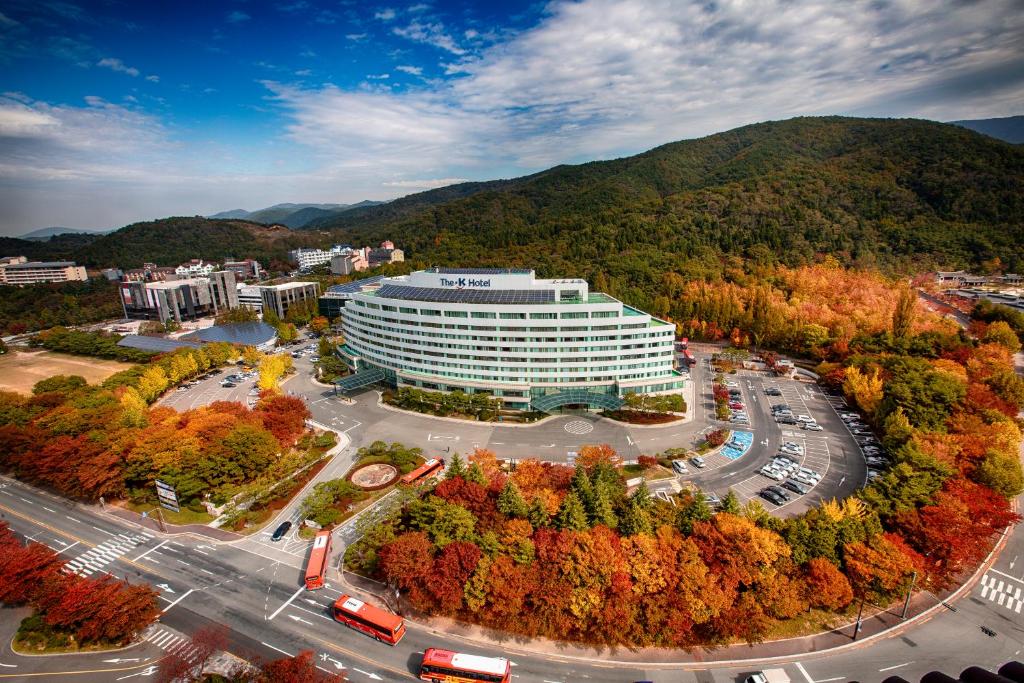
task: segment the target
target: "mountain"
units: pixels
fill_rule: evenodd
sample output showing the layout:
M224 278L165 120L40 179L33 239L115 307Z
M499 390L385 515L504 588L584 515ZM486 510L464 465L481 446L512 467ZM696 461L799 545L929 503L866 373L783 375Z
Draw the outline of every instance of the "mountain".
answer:
M311 221L333 217L341 213L353 209L379 205L385 202L364 200L354 204L306 204L284 203L251 212L241 209L236 209L218 213L208 217L214 219L239 219L271 225L280 224L295 229L301 228Z
M41 228L18 236L18 239L38 241L44 241L58 235L77 234L99 235L109 231L88 230L60 227L50 227L46 228Z
M250 212L243 209L235 209L233 210L224 211L207 217L209 218L214 219L246 219L250 214Z
M952 124L967 128L998 139L1014 144L1024 144L1024 116L1013 116L1012 117L972 120L953 121Z
M123 268L140 267L144 261L163 265L176 265L193 258L217 261L229 256L241 258L251 257L260 260L266 266L271 259L284 259L288 250L302 246L312 246L320 242L315 235L299 235L281 226L268 226L244 220L214 219L196 217L174 217L132 224L112 233L105 235L74 251L73 256L80 264L92 267L117 266Z
M527 177L487 183L465 183L405 197L385 205L354 210L306 226L337 231L338 240L359 245L391 238L415 263L460 266L536 267L542 276L579 276L610 283L612 290L639 305L659 296L671 297L673 277L719 278L730 268L733 255L797 266L828 254L844 263L896 271L972 268L998 256L1011 272L1024 269L1024 149L957 126L927 121L822 117L760 123L699 139L671 143L632 157L554 168Z

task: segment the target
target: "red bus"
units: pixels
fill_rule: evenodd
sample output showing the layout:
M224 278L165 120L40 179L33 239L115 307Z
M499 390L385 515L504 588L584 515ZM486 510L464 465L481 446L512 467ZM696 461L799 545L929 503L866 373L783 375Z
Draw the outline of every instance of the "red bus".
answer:
M481 680L490 683L508 683L511 679L511 666L509 660L502 658L495 658L464 654L429 647L424 653L419 675L419 679L436 683L474 683Z
M680 342L679 341L679 346L680 350L686 350L688 347L688 338L682 338Z
M401 482L403 484L409 485L428 478L441 470L444 466L444 461L440 459L430 459L418 468L410 472L402 477Z
M696 361L693 355L689 350L683 350L682 354L683 358L683 362L687 367L692 367L696 365Z
M334 604L333 613L335 620L372 637L379 641L395 646L405 634L404 619L348 595L341 595Z
M307 590L315 590L323 587L326 573L330 558L332 543L331 531L325 530L317 533L315 537L306 570L305 581Z

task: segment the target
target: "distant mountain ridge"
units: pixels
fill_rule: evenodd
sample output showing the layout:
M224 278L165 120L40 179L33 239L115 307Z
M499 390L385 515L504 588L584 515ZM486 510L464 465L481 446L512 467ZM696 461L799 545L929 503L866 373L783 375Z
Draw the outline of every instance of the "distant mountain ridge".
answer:
M34 230L24 234L16 236L18 239L34 241L45 241L55 236L72 234L77 235L102 235L112 231L110 230L91 230L61 227L48 227Z
M279 224L295 229L304 227L311 221L330 217L352 209L378 205L385 202L365 200L354 204L318 204L286 203L278 204L251 212L243 209L235 209L218 213L207 217L213 219L226 219L243 220L270 225Z
M1019 115L1010 117L986 119L954 121L950 123L1014 144L1024 144L1024 116Z

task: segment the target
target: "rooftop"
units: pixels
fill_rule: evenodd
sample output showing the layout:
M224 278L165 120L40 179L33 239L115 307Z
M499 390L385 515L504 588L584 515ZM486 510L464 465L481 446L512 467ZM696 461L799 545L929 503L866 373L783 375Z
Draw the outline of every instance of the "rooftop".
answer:
M385 276L374 276L345 283L331 286L327 288L326 293L341 294L352 293L360 291L363 287L371 286L379 283Z
M196 331L184 336L183 339L201 342L222 342L250 346L259 346L273 340L276 336L276 330L271 325L261 322L248 322L214 326Z
M72 267L76 265L74 261L55 261L51 262L30 262L9 264L5 266L8 269L27 269L47 267L52 268L61 268Z
M555 302L555 290L517 290L461 289L444 289L384 284L375 295L385 298L434 302L487 304L539 304Z
M485 275L514 274L531 274L535 271L531 269L484 268L451 268L433 267L425 270L425 272L441 274L455 274L470 275L474 274Z
M160 337L154 337L139 335L127 335L117 342L117 346L161 353L174 351L181 348L201 348L203 344L199 343Z
M296 281L298 282L290 282L272 285L256 285L261 288L270 288L280 290L291 289L310 286L316 286L317 282Z

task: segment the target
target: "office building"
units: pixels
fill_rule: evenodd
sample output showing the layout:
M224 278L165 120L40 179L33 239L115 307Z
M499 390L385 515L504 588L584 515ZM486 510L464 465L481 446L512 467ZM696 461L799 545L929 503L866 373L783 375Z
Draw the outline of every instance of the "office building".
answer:
M239 285L237 289L237 299L239 305L251 308L264 314L268 311L273 311L279 318L284 319L291 307L300 302L310 302L315 311L319 288L319 284L314 282L291 282L277 285Z
M125 317L133 319L158 320L164 323L171 321L180 322L217 314L223 311L237 308L239 304L234 274L226 271L218 271L205 278L192 278L180 280L149 282L129 281L121 283L121 298Z
M435 268L403 276L382 278L376 285L336 294L336 298L348 297L340 310L345 341L339 353L356 373L337 382L344 391L376 381L440 391L460 390L500 397L508 407L548 411L565 406L617 408L627 392L651 394L678 393L683 389L684 376L673 369L674 326L601 293L590 292L586 281L579 279L537 279L533 270Z
M23 256L0 258L0 284L19 285L54 282L84 281L88 279L85 268L70 261L38 262L29 261Z

